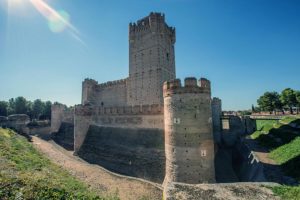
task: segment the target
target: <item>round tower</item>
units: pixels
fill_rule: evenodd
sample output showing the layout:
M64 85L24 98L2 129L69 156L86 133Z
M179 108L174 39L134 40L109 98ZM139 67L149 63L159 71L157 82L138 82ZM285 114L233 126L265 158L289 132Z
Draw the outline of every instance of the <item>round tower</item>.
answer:
M185 86L181 86L180 80L176 79L172 81L165 82L163 87L164 101L165 135L166 169L166 173L164 183L165 185L171 182L179 182L192 184L207 183L211 183L215 182L214 155L214 147L212 127L211 95L210 82L209 80L202 78L197 82L197 78L185 78Z

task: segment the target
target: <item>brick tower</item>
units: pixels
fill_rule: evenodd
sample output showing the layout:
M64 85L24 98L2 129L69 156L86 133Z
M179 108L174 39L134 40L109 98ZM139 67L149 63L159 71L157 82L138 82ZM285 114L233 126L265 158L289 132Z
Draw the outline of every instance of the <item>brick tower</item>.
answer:
M163 94L162 87L164 82L168 80L175 79L175 56L174 52L175 36L175 28L168 26L165 21L165 16L160 13L150 13L150 15L142 19L137 21L137 23L130 23L129 28L129 72L127 98L127 104L130 105L155 104L163 104Z
M215 182L214 157L214 147L212 127L211 96L211 92L210 83L207 79L201 78L198 86L196 78L185 78L185 86L181 86L180 80L176 79L172 81L165 82L163 87L164 103L165 133L166 172L164 183L165 185L171 182L179 182L192 184L205 183L211 183Z

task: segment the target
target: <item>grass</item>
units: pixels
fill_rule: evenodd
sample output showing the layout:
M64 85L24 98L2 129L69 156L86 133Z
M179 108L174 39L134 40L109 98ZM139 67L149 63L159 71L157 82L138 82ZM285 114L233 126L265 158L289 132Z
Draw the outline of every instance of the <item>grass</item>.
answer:
M286 175L290 176L300 181L300 170L299 172L300 166L300 137L296 137L296 138L289 143L288 143L277 148L270 152L270 157L283 167L282 168Z
M298 116L296 117L286 117L281 120L258 120L257 124L259 124L257 130L250 136L251 138L256 140L263 146L273 149L278 147L289 142L299 135L299 129L290 126L291 123L295 123L300 125L299 119Z
M257 130L262 130L263 128L269 126L267 127L274 126L272 125L278 122L278 120L270 120L262 119L258 119L257 118L256 123Z
M299 116L295 117L286 117L279 121L273 122L265 123L261 123L260 129L252 134L250 138L257 140L263 146L267 147L270 151L269 157L273 160L280 165L285 175L292 177L300 181L300 129L294 127L290 125L295 123L298 127L300 124ZM300 200L300 186L287 186L283 185L281 186L277 186L272 188L274 194L279 196L283 199L292 200Z
M273 187L272 189L275 195L276 195L281 197L281 199L288 200L299 200L300 198L300 187L298 186L299 187L285 186L275 186L277 187Z
M256 139L258 138L262 135L264 135L268 134L270 130L276 126L276 125L278 121L279 120L263 120L257 119L259 120L256 120L257 131L255 131L252 135L251 133L251 137L252 139Z
M15 199L58 199L62 200L67 199L97 199L101 200L108 199L119 199L116 195L104 197L105 196L100 196L90 189L83 183L72 176L67 172L44 157L23 137L10 130L0 128L0 199L6 200Z

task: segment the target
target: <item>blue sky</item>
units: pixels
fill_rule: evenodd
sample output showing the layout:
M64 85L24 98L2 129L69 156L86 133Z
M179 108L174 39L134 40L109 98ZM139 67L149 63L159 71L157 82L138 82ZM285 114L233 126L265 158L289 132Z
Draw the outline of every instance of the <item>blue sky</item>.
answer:
M69 15L71 24L75 27L75 32L68 27L65 31L57 33L50 30L46 19L31 4L29 0L8 0L18 2L7 8L7 0L1 0L0 5L0 100L7 100L12 97L23 96L30 100L38 99L56 101L71 105L80 103L81 95L81 83L86 76L101 82L128 77L128 24L148 15L152 11L165 13L168 25L176 27L177 41L175 45L177 77L182 78L189 76L206 77L212 81L213 95L219 97L223 100L223 109L228 110L246 109L257 103L256 99L266 91L280 91L287 87L300 90L300 1L294 0L218 0L130 0L126 1L102 0L49 0L45 1L57 11L63 11Z

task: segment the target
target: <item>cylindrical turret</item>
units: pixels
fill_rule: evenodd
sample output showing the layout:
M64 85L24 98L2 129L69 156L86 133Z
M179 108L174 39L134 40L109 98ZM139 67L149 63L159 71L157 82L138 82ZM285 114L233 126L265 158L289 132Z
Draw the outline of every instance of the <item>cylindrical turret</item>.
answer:
M206 79L200 79L201 85L197 85L197 80L194 78L186 78L184 87L181 86L180 80L169 81L164 83L164 107L165 129L165 141L166 163L166 174L164 184L168 184L170 182L179 182L192 184L205 183L211 183L215 182L214 155L214 146L212 128L211 96L210 87L210 82Z

